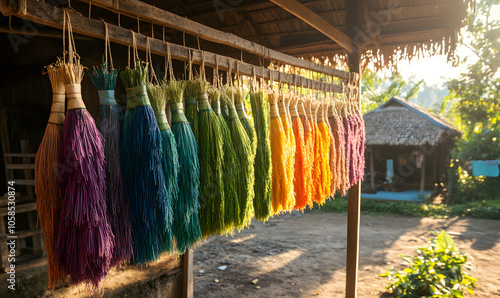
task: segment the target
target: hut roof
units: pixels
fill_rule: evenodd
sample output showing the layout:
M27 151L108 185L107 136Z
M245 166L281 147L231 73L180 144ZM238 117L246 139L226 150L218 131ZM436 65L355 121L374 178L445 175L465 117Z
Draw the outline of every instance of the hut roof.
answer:
M417 106L412 104L405 99L397 97L394 97L376 109L365 114L364 118L366 126L366 145L391 145L416 146L429 145L434 146L461 135L461 133L451 124L439 118L433 114Z

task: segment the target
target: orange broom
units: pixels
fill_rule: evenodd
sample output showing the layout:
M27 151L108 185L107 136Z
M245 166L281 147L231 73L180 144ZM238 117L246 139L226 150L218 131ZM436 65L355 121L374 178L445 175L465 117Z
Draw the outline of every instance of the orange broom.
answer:
M321 179L322 151L322 141L321 132L318 125L317 120L317 115L319 104L312 99L310 102L311 115L312 123L312 128L314 132L314 152L313 175L313 200L318 203L321 203L322 199L322 183Z
M321 191L320 189L321 199L320 204L324 203L324 201L331 193L331 181L330 158L330 143L331 145L330 136L330 132L328 127L326 123L325 110L326 105L322 102L319 106L318 119L318 127L320 132L321 138Z
M312 206L313 198L313 194L312 190L313 186L313 180L312 176L314 156L314 141L312 131L310 127L311 126L308 119L306 110L307 102L302 98L298 101L297 108L298 112L304 131L304 170L305 189L306 195L306 205Z
M35 188L37 197L36 204L38 215L38 221L43 231L48 261L48 287L53 290L65 276L63 268L57 261L54 256L54 252L58 228L59 215L63 199L62 193L59 184L57 167L52 166L57 164L58 156L58 150L60 143L64 119L65 119L65 92L64 81L60 79L63 72L61 62L56 63L46 67L46 72L48 75L52 86L53 96L50 117L44 135L37 152L35 162Z
M309 158L309 163L311 168L310 179L310 194L309 196L311 200L309 206L312 207L316 194L318 187L318 178L316 174L315 168L317 160L316 159L316 142L317 126L314 119L313 115L313 111L312 107L313 103L311 99L307 98L304 102L304 106L307 118L308 126L308 131L306 137L306 146Z
M279 116L278 101L278 94L272 91L268 93L268 98L270 106L270 116L271 120L270 127L271 156L272 162L272 186L271 190L272 196L272 205L274 214L276 214L283 210L282 203L286 199L287 181L287 176L285 162L286 164L286 137L283 125Z
M294 176L295 152L295 141L292 124L289 117L288 112L289 97L282 93L278 98L279 102L278 106L279 108L280 116L283 126L285 134L286 143L285 160L285 165L287 181L287 187L285 193L286 197L282 198L282 207L284 212L292 210L295 204Z
M307 204L308 200L307 193L307 188L306 159L305 161L306 152L304 134L304 129L300 118L297 110L298 98L294 96L290 101L290 107L289 111L293 122L293 127L295 143L295 167L294 176L295 180L294 184L295 196L296 199L294 209L298 209L300 210L304 209Z

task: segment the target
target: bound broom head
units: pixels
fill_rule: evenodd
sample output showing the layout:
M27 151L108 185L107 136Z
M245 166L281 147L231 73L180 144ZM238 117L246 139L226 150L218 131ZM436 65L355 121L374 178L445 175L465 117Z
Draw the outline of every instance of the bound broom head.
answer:
M135 70L132 69L127 66L119 75L125 89L129 89L134 87L134 81L135 73L134 75Z
M234 88L228 85L224 85L222 89L222 93L221 99L229 106L234 106L235 101L234 96Z
M163 85L165 89L169 103L182 103L187 83L183 81L172 80L167 83Z
M92 71L87 70L87 73L94 84L98 90L115 90L116 82L118 77L119 69L109 69L107 63L103 62L100 66L97 67L93 66Z
M167 97L166 91L163 85L156 85L148 82L147 87L148 97L149 97L151 105L155 114L156 115L157 115L163 112L164 113L166 107Z
M142 62L141 60L137 60L136 63L136 67L134 72L132 72L133 76L133 80L132 81L133 83L131 87L144 86L148 85L147 84L148 70L148 63Z
M84 75L84 71L85 67L80 63L80 57L75 53L74 52L73 59L68 59L70 60L65 63L63 63L63 67L64 73L63 79L65 84L80 84L82 80Z
M188 80L184 82L186 82L185 93L185 97L188 98L195 98L199 95L198 91L200 87L200 82L197 81L199 80Z

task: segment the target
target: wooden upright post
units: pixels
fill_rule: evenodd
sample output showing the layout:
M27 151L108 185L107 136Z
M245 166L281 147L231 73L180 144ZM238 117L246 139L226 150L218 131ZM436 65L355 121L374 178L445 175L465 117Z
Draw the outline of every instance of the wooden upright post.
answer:
M347 230L347 242L346 265L346 298L357 298L357 292L358 267L359 259L359 237L360 215L360 182L356 185L353 185L348 191L348 207ZM355 41L356 28L360 30L362 11L363 7L362 0L350 0L346 2L346 16L347 34ZM348 56L348 64L350 72L355 72L360 74L359 80L361 80L360 53L359 46L355 44L354 49ZM361 95L358 92L358 101ZM360 81L358 85L360 86Z
M193 267L193 252L189 249L187 249L183 257L183 298L193 298L194 294Z

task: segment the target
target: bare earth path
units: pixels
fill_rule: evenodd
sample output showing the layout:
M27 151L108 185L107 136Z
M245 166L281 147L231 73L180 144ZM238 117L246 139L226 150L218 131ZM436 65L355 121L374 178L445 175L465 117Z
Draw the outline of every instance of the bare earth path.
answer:
M300 213L278 216L266 223L254 222L250 227L231 237L211 237L200 247L195 250L194 258L195 280L195 297L309 297L313 296L334 297L343 297L345 293L346 215L314 211L304 214ZM362 215L361 220L360 245L360 266L358 288L358 297L380 297L384 292L386 279L377 276L391 267L402 268L402 262L398 254L413 254L416 247L425 246L431 236L427 231L444 229L452 235L460 249L470 255L474 270L471 275L479 279L479 285L473 297L500 297L500 221L468 218L435 219L398 216L385 216L377 217ZM228 266L225 270L218 269L219 266Z

